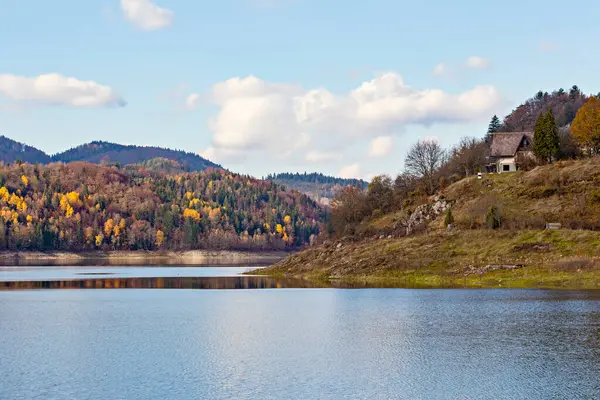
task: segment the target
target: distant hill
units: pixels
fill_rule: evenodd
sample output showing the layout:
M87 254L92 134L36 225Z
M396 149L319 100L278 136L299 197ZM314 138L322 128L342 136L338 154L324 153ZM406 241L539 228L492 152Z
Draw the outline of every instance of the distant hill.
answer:
M50 162L50 157L42 151L38 149L10 139L4 136L0 136L0 161L7 163L12 163L16 161L20 161L34 164L39 163L44 164Z
M124 145L101 141L94 141L68 150L64 152L53 155L51 160L68 163L74 161L84 161L92 163L119 163L122 165L126 165L142 163L152 159L160 158L175 161L181 165L184 171L201 171L209 167L220 168L220 166L210 161L205 159L194 153L157 147L146 146Z
M321 173L305 173L302 174L298 173L289 173L271 174L266 179L293 189L295 189L315 199L324 203L329 203L329 200L333 199L339 190L347 186L357 186L364 189L368 186L368 182L360 179L347 179L324 175Z
M161 157L157 157L134 164L127 165L125 169L132 171L146 171L152 173L177 174L185 171L184 166L180 163L176 161Z

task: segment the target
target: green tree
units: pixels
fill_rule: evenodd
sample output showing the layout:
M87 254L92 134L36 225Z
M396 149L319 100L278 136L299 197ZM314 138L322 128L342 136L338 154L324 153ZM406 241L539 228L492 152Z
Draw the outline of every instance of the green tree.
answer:
M543 113L540 113L536 121L534 132L533 148L533 152L536 157L541 160L547 160L546 144L546 140L545 120Z
M547 113L544 118L544 127L546 131L545 138L546 141L547 155L548 162L552 162L552 159L558 155L560 148L560 140L558 128L552 109L549 109Z
M550 108L546 114L540 113L536 122L534 133L534 138L533 151L537 158L550 163L558 155L560 148L560 139L556 122L554 115Z
M497 132L501 129L501 123L497 115L494 115L491 120L489 124L487 133L489 134Z
M491 205L486 215L486 224L489 229L497 229L501 227L502 220L499 208L495 205Z

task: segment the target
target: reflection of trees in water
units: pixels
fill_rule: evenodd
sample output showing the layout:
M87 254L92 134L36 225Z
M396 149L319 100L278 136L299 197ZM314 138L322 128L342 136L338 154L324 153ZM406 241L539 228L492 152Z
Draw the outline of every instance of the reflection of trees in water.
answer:
M330 285L295 279L279 279L264 277L245 276L243 277L213 277L141 278L118 278L71 280L27 281L18 281L0 282L0 290L31 289L146 289L257 289L280 288L303 288L326 287Z

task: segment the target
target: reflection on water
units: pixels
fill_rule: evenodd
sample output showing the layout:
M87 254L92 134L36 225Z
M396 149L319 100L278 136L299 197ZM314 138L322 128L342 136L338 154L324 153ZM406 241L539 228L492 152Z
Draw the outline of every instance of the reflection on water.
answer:
M594 291L499 290L410 290L382 289L354 290L323 289L306 290L133 290L26 290L0 291L0 399L102 400L107 399L149 400L178 399L242 400L369 399L503 400L600 399L600 296ZM264 278L237 277L213 279L118 279L119 284L200 286L271 287L287 282ZM114 279L89 280L94 285L116 284ZM67 285L82 285L71 280Z
M255 276L241 276L237 277L169 277L147 278L113 278L99 279L65 280L21 281L8 281L0 282L0 290L45 289L263 289L286 288L307 288L330 287L332 286L304 280L290 279L277 279Z
M0 290L51 289L270 289L293 288L341 288L348 289L371 288L403 288L420 289L433 288L437 289L448 288L457 288L457 286L446 286L440 285L433 287L413 284L409 281L405 282L400 281L375 283L371 282L351 282L335 280L329 281L314 281L302 279L280 278L275 278L263 276L198 276L170 277L166 276L160 277L135 277L129 278L121 277L117 278L111 277L111 273L101 272L103 273L75 273L78 278L56 279L17 280L13 279L4 281L0 280ZM93 278L96 274L108 277L105 278ZM81 279L84 274L86 279Z
M18 267L0 267L0 281L22 281L79 280L87 278L150 278L173 277L212 277L237 276L249 271L256 270L257 267L244 266L212 267L208 266L204 267L159 266L145 267L120 266L100 267L42 267L38 266Z

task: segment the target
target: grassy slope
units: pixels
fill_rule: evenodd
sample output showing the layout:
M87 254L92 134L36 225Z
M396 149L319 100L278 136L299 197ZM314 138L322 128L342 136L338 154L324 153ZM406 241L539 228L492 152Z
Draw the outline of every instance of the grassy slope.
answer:
M360 240L344 240L312 248L294 255L269 269L273 275L300 276L323 279L336 278L386 283L395 282L399 285L454 285L479 286L600 288L600 230L600 198L598 190L600 186L600 160L588 160L541 167L529 172L487 176L481 180L469 178L448 187L442 194L454 203L453 209L457 228L449 233L441 228L441 218L429 224L428 233L407 237L395 237L387 239L364 238ZM495 232L484 228L484 216L490 204L497 204L503 212L504 228ZM389 233L394 222L406 216L400 212L370 222L368 231L378 230ZM544 222L561 222L567 229L556 231L543 231ZM496 264L518 265L517 269L487 267Z

